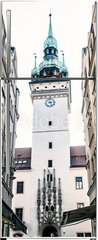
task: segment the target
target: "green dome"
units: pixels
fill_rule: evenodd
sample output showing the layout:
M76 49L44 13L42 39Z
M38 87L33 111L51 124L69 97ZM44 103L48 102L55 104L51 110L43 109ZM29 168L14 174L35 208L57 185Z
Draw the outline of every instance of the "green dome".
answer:
M31 72L31 76L33 76L37 74L38 76L39 72L38 74L38 69L37 68L33 68Z
M46 49L48 47L53 47L57 49L57 42L55 38L53 37L47 37L47 38L44 43L44 49Z

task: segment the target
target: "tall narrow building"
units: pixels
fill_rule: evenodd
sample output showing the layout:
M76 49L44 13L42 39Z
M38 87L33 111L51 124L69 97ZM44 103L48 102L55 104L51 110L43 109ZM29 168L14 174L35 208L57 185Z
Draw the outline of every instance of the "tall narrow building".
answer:
M87 77L88 79L82 81L82 89L83 99L82 110L84 125L85 140L86 148L86 158L87 168L88 182L89 188L87 193L89 197L90 201L90 205L96 205L96 133L97 135L96 128L96 89L97 85L96 72L96 48L97 22L96 18L97 14L97 2L95 2L92 8L92 16L90 32L89 31L88 38L87 47L83 48L82 51L82 77ZM96 219L92 219L92 230L93 236L96 236ZM94 79L89 79L89 77Z
M51 237L54 236L76 236L76 231L79 229L74 229L74 227L65 229L60 227L61 218L64 211L68 211L75 207L73 205L73 197L75 185L77 183L70 184L71 175L70 164L70 140L69 133L68 116L70 112L71 98L71 82L67 79L68 75L68 71L64 61L64 53L62 56L62 63L58 57L58 51L57 42L53 34L51 19L51 14L49 14L50 21L49 22L49 27L48 36L44 43L44 47L43 52L44 54L43 61L37 69L37 59L35 55L35 65L31 73L32 79L30 83L31 97L33 105L33 132L32 155L32 163L31 165L33 173L32 178L32 184L31 193L32 197L30 201L31 210L30 213L30 217L32 225L32 230L31 236ZM80 227L81 231L90 231L90 222L86 222L86 224L82 223ZM84 194L84 189L80 188L77 188L77 194L79 200L81 193ZM74 177L75 181L80 181L82 173L82 170L80 170L80 175ZM87 205L89 205L88 196L87 198Z
M0 92L1 90L1 152L2 152L1 156L2 158L0 159L2 163L2 231L1 236L4 237L9 237L10 235L11 230L13 227L17 229L21 230L26 233L26 226L23 224L12 210L12 205L13 197L14 197L12 189L13 185L13 181L15 178L14 174L15 170L14 162L15 152L15 143L17 135L16 132L17 126L17 122L19 118L18 107L19 99L19 95L20 93L18 88L17 87L17 80L13 79L16 78L17 76L17 56L15 47L11 47L8 36L10 32L9 23L8 19L10 19L11 11L7 9L7 29L6 31L5 24L2 14L2 28L0 33L2 37L2 63L1 68L2 72L1 87ZM7 65L7 57L8 53L10 57L10 59ZM8 65L10 65L10 71L8 74ZM9 52L7 50L9 46ZM9 79L9 77L12 78L12 79Z

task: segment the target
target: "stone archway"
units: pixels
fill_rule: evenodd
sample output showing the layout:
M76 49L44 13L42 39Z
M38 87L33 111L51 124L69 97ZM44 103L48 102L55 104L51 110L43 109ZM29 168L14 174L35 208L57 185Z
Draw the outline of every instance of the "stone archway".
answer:
M42 237L58 237L59 235L57 227L51 224L47 225L43 228L42 234Z

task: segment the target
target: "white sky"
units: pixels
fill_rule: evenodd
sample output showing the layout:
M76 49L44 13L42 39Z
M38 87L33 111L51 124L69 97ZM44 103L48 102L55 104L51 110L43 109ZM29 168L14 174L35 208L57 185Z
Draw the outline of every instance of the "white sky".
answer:
M31 77L31 70L34 65L34 58L33 53L37 53L37 65L43 60L43 43L46 38L48 33L49 19L49 13L51 8L52 18L52 24L54 37L57 39L59 54L59 59L62 60L62 56L60 51L63 50L65 55L65 63L69 71L69 77L81 77L81 64L82 48L86 46L87 44L88 33L90 30L92 14L92 6L95 2L92 0L46 0L41 1L37 1L24 2L3 2L3 13L5 21L6 19L6 10L9 9L11 10L11 16L12 22L11 27L12 31L11 38L11 45L16 47L18 62L18 77ZM28 81L22 81L18 80L18 86L20 90L19 109L20 118L17 125L17 136L16 147L32 147L32 105L30 97L30 91ZM83 123L81 113L82 100L81 83L80 79L72 82L72 100L71 113L69 118L70 134L70 145L83 145L84 143Z

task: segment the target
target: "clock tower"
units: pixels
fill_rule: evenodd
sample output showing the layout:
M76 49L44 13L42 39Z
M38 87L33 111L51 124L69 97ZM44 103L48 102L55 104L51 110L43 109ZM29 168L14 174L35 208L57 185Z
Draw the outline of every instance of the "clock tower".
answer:
M70 142L69 138L68 115L70 111L71 91L71 85L70 80L67 79L68 75L68 71L64 61L64 53L62 56L62 63L58 57L58 51L57 42L53 35L51 19L51 14L49 14L49 27L48 36L44 43L44 53L43 60L37 68L37 58L35 55L35 64L31 74L32 79L30 83L31 97L33 105L33 124L32 159L32 166L33 176L31 180L32 184L32 197L31 202L32 204L31 215L30 217L32 222L33 236L31 237L41 236L39 237L44 237L61 236L60 222L61 222L62 213L68 209L67 207L69 200L70 202L71 194L69 191L68 186L70 178L70 172L69 168L70 164Z

